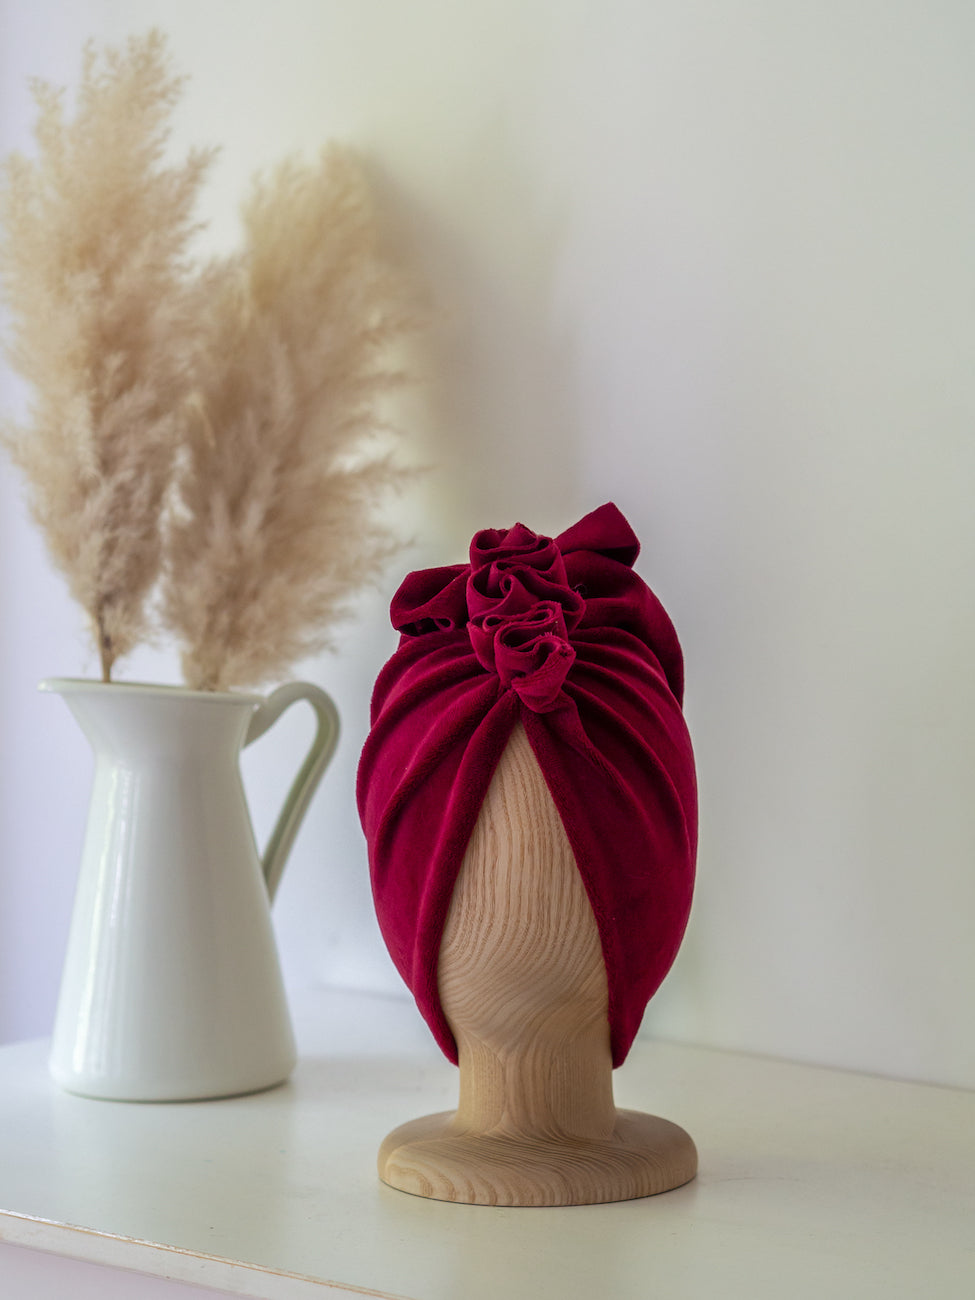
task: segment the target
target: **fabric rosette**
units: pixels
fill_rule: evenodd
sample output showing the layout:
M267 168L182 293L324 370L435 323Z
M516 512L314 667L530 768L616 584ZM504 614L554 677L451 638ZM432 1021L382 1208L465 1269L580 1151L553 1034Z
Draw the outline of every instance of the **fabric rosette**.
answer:
M632 569L640 545L623 515L608 503L553 539L521 525L478 532L471 542L468 563L408 574L391 603L391 620L401 634L399 647L378 677L372 701L372 727L360 763L357 793L379 922L392 957L446 1055L456 1062L456 1047L437 990L437 961L451 895L487 787L514 726L521 721L565 829L598 926L608 982L610 1033L614 1064L625 1058L648 1001L673 962L687 923L693 885L697 816L693 754L681 708L684 669L677 634L658 600Z
M576 653L569 642L562 604L544 599L521 613L491 613L478 615L469 622L468 633L477 659L487 670L496 673L502 685L511 687L527 707L537 712L544 712L554 707Z

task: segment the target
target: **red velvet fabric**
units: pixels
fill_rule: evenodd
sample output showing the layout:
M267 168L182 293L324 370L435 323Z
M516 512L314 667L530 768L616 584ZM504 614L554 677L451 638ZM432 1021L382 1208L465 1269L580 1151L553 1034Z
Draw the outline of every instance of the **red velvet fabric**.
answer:
M489 782L516 722L523 724L574 853L598 926L608 980L613 1065L625 1058L646 1007L676 955L690 911L697 835L696 783L691 745L682 712L683 663L675 631L658 600L632 569L640 544L617 507L607 503L553 540L518 524L507 530L483 530L471 542L470 563L411 573L392 600L391 619L401 636L399 647L377 678L372 704L372 727L360 760L357 791L378 917L390 954L447 1057L456 1062L456 1045L440 1005L437 983L438 954L454 885Z

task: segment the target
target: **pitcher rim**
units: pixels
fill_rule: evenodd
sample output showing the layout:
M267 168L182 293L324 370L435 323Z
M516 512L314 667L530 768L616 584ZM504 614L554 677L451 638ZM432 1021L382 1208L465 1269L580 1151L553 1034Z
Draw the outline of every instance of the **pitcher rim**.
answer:
M131 695L156 696L167 696L183 699L196 699L213 703L236 703L261 704L266 697L257 693L226 691L195 690L184 686L162 683L132 682L105 682L99 679L92 679L68 677L47 677L38 682L38 691L64 695L95 690L115 694L125 693Z

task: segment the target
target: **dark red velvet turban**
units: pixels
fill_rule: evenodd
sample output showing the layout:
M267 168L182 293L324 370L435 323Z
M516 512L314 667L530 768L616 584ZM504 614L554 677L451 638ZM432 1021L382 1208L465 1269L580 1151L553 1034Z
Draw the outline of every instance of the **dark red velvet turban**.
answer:
M358 806L368 845L378 919L391 956L447 1057L456 1062L456 1045L439 1003L437 976L439 948L454 885L490 779L516 723L521 720L564 827L596 918L607 973L613 1065L625 1058L647 1005L676 955L687 922L693 885L697 819L693 755L681 708L683 661L673 625L655 596L632 569L640 544L617 507L606 504L553 540L523 526L479 532L472 540L469 563L408 574L391 604L392 625L401 633L400 646L378 676L372 703L372 726L358 769Z

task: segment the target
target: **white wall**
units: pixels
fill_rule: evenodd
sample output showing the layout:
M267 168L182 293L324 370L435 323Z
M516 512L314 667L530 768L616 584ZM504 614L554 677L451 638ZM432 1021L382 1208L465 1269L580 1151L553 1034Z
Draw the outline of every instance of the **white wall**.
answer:
M975 1087L971 1004L975 723L972 511L975 308L974 10L966 3L761 0L465 0L311 0L94 3L0 0L0 144L24 138L26 74L70 80L80 40L162 25L192 82L180 112L177 144L218 141L224 151L206 199L214 248L233 238L235 206L255 167L338 134L366 150L399 254L428 282L434 310L425 383L404 412L416 456L435 468L403 506L407 526L420 540L348 630L344 652L303 669L335 693L346 721L345 744L302 837L275 910L288 978L398 987L373 922L352 790L371 681L392 646L383 606L406 568L459 559L475 528L523 521L553 532L605 499L617 500L645 542L640 570L671 610L684 642L702 796L701 884L689 935L674 972L648 1013L647 1028L666 1036ZM32 693L38 676L93 671L67 599L15 504L16 485L3 467L0 508L0 1031L10 1038L48 1030L85 806L86 754L61 703ZM302 725L295 720L248 769L264 826ZM175 675L166 655L133 661L131 677Z

